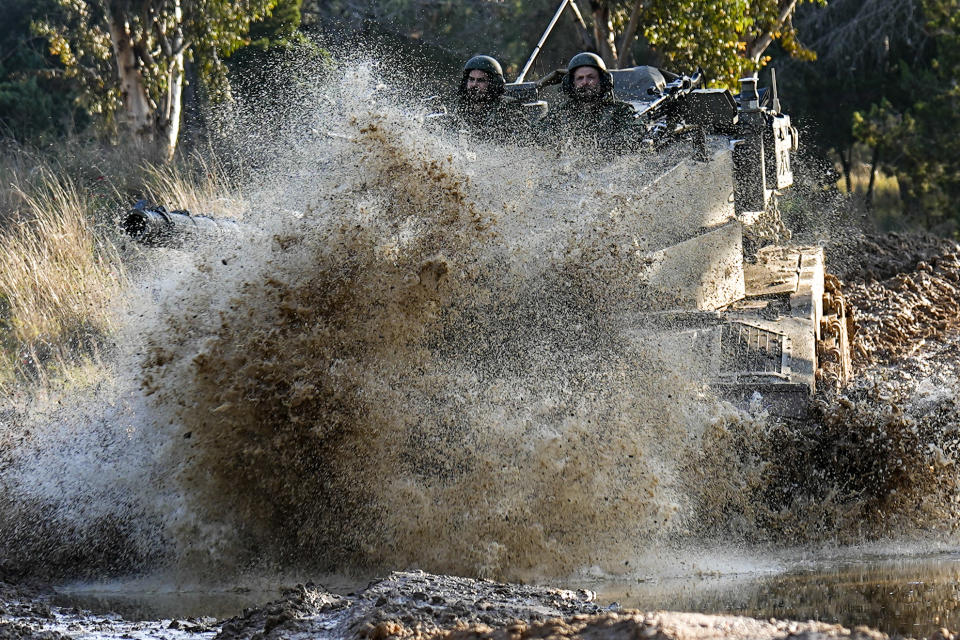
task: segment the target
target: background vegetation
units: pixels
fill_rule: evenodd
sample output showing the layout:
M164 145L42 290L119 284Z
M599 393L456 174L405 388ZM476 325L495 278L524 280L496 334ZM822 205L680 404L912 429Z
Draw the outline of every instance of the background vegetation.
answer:
M244 96L266 102L290 95L290 88L264 96L264 89L285 60L311 58L321 65L359 46L434 83L451 86L464 60L475 53L495 54L514 78L560 2L553 0L0 0L0 300L0 384L67 369L99 353L110 330L109 297L124 281L123 263L112 238L116 214L147 193L176 204L199 203L228 182L209 169L221 160L211 142L212 114ZM960 59L960 0L727 0L713 4L689 0L579 0L582 22L568 8L530 75L539 75L564 64L575 53L586 48L600 53L612 67L649 63L687 74L702 65L714 86L732 86L740 76L777 68L784 107L802 127L808 189L849 192L851 206L862 206L867 227L922 228L955 235L960 213Z

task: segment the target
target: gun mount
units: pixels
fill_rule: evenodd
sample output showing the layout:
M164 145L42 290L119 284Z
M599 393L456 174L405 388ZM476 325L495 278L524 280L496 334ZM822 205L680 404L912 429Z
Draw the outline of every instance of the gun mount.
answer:
M658 341L667 352L685 354L684 361L698 363L705 378L724 396L740 404L758 402L773 414L796 417L805 413L818 383L845 384L851 373L849 339L855 330L851 311L845 303L837 280L827 274L823 248L793 244L779 216L778 197L794 183L790 155L798 150L798 135L787 114L782 113L772 72L772 91L757 89L757 78L743 78L737 96L725 89L705 89L701 70L690 76L676 75L651 66L611 70L616 96L635 107L640 151L660 157L681 157L653 179L637 183L637 192L630 194L634 207L624 235L643 255L637 277L647 291L629 323L636 327L637 341ZM561 80L567 69L559 69L533 82L521 79L506 86L507 93L528 106L541 102L540 90Z

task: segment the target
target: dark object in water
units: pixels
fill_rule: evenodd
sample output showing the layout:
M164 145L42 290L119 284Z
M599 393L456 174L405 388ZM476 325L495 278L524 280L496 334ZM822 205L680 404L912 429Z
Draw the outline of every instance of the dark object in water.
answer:
M121 222L122 231L137 242L146 246L180 248L202 240L237 234L244 228L236 220L192 214L186 210L167 211L163 205L151 205L145 200L139 200L126 214Z

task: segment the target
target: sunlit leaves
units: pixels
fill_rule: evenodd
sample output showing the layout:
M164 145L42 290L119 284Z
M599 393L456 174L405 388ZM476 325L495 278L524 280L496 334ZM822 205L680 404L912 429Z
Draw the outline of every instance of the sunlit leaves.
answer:
M215 98L226 96L228 88L223 60L247 42L247 31L251 23L269 15L277 0L57 0L62 12L60 19L36 23L33 31L47 38L51 51L66 66L66 73L77 81L80 89L80 100L91 112L104 114L109 121L122 111L123 104L118 77L119 69L109 25L110 17L125 33L125 39L134 50L136 71L154 110L169 112L170 86L182 81L183 71L180 56L185 55L195 63L199 76Z
M791 3L784 0L731 0L720 3L709 3L692 0L651 0L646 10L642 35L663 59L666 67L688 73L701 66L714 85L736 87L737 79L758 72L769 60L763 53L767 45L764 36L769 34L771 39L777 40L789 54L810 58L813 54L799 46L794 29L789 19L782 21L784 14L789 15Z

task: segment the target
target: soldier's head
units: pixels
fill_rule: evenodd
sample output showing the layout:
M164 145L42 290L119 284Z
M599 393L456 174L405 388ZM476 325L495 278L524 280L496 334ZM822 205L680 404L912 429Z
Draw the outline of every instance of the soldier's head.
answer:
M578 101L588 102L599 101L613 91L613 79L604 62L598 55L587 52L583 52L574 56L568 64L562 87L568 96Z
M485 103L498 100L503 94L505 82L501 66L497 60L489 56L479 55L471 58L464 66L458 93L461 99L473 103Z

